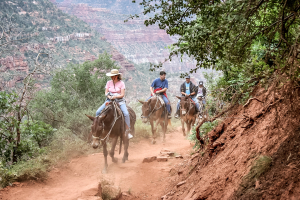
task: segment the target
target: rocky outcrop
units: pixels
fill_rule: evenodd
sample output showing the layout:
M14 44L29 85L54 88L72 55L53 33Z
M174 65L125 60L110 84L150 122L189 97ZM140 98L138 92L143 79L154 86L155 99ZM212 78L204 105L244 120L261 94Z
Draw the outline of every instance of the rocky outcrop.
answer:
M23 72L28 73L28 69L29 70L27 62L25 61L25 57L21 56L17 57L10 56L3 58L0 58L0 72L4 72L8 70L15 71Z

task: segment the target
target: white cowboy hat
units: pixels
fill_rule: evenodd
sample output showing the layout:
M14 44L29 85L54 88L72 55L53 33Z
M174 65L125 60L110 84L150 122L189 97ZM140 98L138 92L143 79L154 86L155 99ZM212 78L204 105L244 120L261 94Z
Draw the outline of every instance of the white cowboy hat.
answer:
M120 72L116 69L112 69L110 73L106 73L106 76L113 76L121 74L122 73L118 73Z

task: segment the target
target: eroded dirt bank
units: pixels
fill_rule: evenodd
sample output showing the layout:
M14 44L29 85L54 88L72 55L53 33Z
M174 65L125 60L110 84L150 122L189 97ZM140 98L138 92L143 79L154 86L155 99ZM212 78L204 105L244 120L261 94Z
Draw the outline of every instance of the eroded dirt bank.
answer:
M160 195L166 192L164 186L168 183L164 180L169 176L170 169L176 164L190 156L189 152L192 148L188 140L186 140L178 128L178 131L170 132L167 136L165 144L159 141L153 146L149 140L145 140L134 144L130 144L129 151L129 161L125 163L121 163L122 153L118 156L116 150L116 157L119 158L119 163L113 164L109 158L109 163L108 174L102 175L101 171L103 166L103 153L94 154L72 160L62 168L55 168L50 172L48 180L42 183L34 182L26 182L14 187L8 187L0 192L0 200L41 200L45 199L54 200L70 200L85 199L85 194L97 191L98 182L103 177L113 181L115 185L120 186L122 191L132 193L130 197L123 197L123 199L160 199ZM159 154L162 149L168 149L178 154L183 155L183 159L172 158L165 162L159 162L155 161L148 163L142 163L144 157L155 156Z
M267 91L262 88L257 87L252 95L258 99L252 99L246 106L238 105L229 116L212 131L208 135L212 142L204 150L197 153L183 165L173 168L174 176L170 178L170 183L168 190L164 199L180 200L197 199L300 199L300 183L299 179L300 171L300 128L300 103L299 99L300 89L287 84L281 87L278 92L274 92L274 86ZM259 167L260 172L265 172L258 178L254 177L253 172L249 170L255 165L261 156L265 156L272 161Z

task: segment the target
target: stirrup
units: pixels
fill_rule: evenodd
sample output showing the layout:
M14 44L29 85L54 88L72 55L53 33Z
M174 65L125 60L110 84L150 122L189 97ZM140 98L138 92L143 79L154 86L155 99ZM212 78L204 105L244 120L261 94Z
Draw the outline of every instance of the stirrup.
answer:
M174 114L176 115L174 116L177 120L178 119L180 118L178 114Z

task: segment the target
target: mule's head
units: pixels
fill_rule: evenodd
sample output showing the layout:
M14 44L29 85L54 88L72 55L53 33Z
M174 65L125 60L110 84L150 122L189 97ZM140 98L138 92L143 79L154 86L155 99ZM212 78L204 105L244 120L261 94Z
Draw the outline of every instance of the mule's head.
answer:
M189 98L191 97L185 96L180 96L182 97L176 96L179 100L180 98L180 101L181 113L184 117L188 111L190 107L190 103Z
M143 104L142 107L142 121L143 123L147 123L149 119L151 112L151 99L147 100L149 101L144 101L138 100L139 102Z
M97 148L100 146L100 138L104 138L105 136L103 135L104 129L104 122L103 122L106 116L106 114L101 114L101 115L97 117L93 117L88 115L85 115L93 121L92 127L91 125L92 142L92 147L96 149Z

